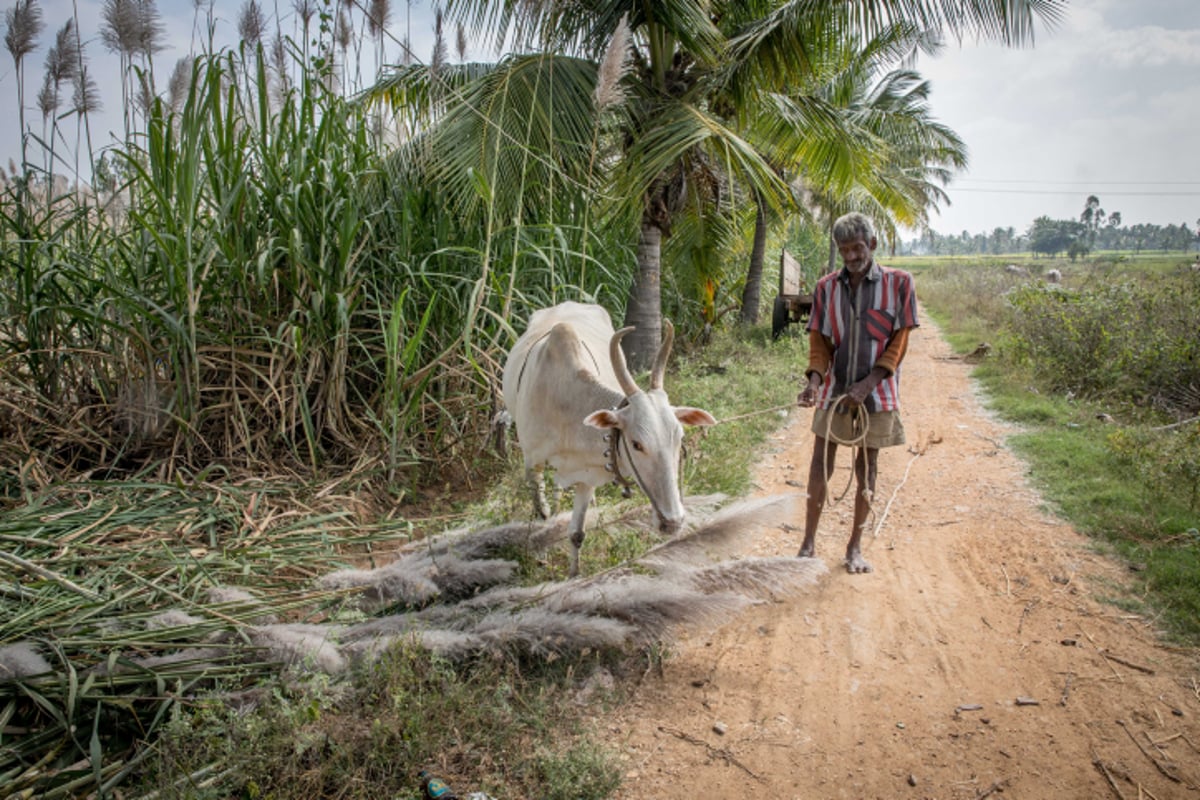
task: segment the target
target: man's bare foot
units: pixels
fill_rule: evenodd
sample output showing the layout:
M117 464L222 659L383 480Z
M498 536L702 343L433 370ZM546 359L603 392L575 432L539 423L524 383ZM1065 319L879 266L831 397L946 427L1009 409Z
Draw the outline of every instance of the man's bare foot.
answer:
M813 557L815 552L815 543L806 541L799 550L798 557L807 558Z
M844 563L848 572L852 574L869 573L873 571L872 567L862 556L858 551L847 555Z

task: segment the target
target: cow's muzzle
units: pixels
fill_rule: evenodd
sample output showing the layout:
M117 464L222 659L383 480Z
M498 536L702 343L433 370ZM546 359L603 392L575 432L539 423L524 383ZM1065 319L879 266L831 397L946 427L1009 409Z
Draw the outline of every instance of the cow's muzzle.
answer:
M681 529L683 525L683 519L667 519L659 517L659 531L666 535L673 535Z

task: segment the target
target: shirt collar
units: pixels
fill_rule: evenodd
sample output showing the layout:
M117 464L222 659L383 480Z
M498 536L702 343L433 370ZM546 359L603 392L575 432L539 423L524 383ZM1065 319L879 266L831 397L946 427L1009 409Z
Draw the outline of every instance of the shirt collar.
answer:
M871 266L864 277L864 281L869 282L873 282L877 281L881 278L882 272L880 265L877 260L873 259ZM850 274L844 265L839 271L837 280L849 286L850 278Z

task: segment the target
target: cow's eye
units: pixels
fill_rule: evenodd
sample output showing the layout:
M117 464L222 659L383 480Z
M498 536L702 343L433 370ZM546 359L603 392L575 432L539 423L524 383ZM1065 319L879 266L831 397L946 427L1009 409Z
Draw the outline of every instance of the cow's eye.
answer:
M644 452L644 448L642 444L637 441L633 441L632 445L635 450L639 452Z

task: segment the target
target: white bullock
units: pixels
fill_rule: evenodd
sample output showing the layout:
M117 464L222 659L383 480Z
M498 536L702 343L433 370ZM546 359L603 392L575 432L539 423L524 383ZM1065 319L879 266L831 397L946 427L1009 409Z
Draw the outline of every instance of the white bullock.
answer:
M543 468L553 467L558 486L576 489L570 527L571 550L569 576L576 576L586 513L597 487L612 480L628 487L635 482L651 500L661 532L676 533L685 518L679 483L679 467L683 433L682 424L709 426L717 422L708 412L693 408L672 406L661 384L673 340L673 326L665 320L663 341L652 369L649 391L642 391L630 375L619 342L632 328L614 332L608 312L601 306L567 302L533 313L527 329L509 353L503 376L503 396L513 419L526 468L526 475L535 488L535 512L548 517L543 484Z

